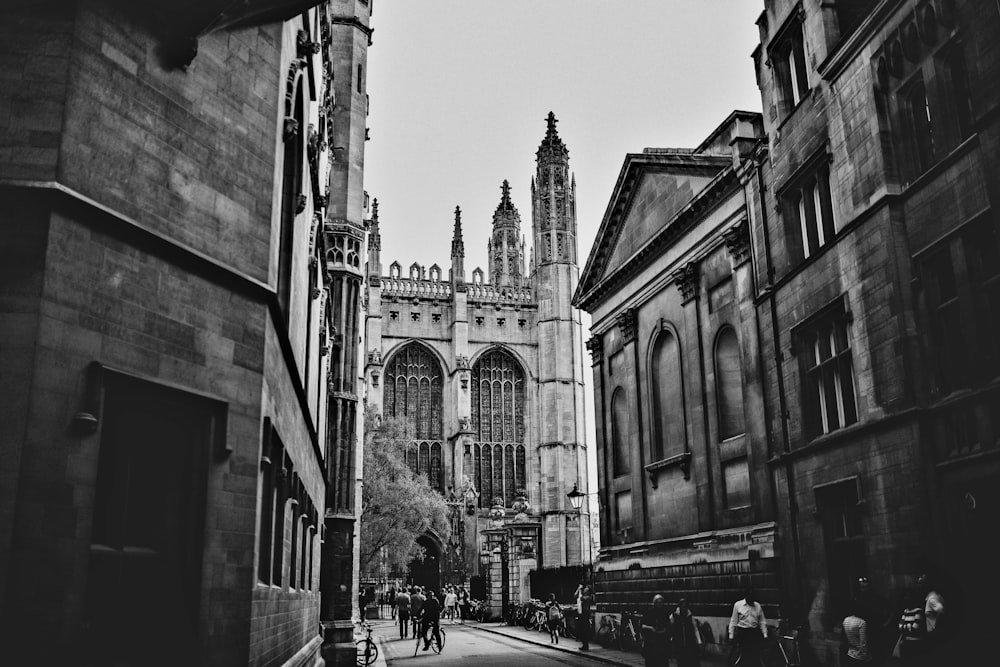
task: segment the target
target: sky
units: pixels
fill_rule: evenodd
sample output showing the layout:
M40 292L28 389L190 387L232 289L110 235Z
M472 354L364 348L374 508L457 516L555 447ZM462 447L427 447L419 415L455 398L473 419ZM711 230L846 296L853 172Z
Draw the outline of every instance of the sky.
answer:
M751 55L759 39L755 21L763 9L763 0L376 0L372 18L373 44L368 53L367 91L370 97L364 189L379 202L383 272L396 259L405 267L416 261L428 267L436 262L447 276L455 205L462 207L467 281L476 266L486 267L486 246L503 179L509 179L529 247L531 242L530 181L535 172L534 154L544 136L548 111L554 112L576 177L580 268L585 264L626 154L648 147L695 147L734 109L759 111L761 106ZM594 443L592 406L587 415L588 442ZM589 317L584 314L584 338L589 338Z

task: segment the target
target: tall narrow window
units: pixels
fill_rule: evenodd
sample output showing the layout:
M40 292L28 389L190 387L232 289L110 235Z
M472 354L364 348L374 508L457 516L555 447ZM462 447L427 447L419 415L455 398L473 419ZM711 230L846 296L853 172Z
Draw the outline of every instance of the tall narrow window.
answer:
M946 246L924 261L925 288L930 319L930 330L933 343L936 393L945 394L968 384L968 368L967 349L961 316L958 291L950 246Z
M855 398L852 355L850 345L848 317L842 305L838 304L805 329L797 333L802 359L805 398L803 406L807 435L814 436L830 432L858 421Z
M686 448L686 437L682 373L679 348L676 337L670 331L663 331L657 339L652 356L652 369L651 378L654 404L653 416L655 431L653 442L653 457L658 460L684 452Z
M739 344L734 328L728 326L723 328L717 339L715 352L719 434L719 438L723 440L745 433L745 427L741 368Z
M846 606L857 593L857 578L867 575L866 560L866 546L856 480L852 479L815 489L817 509L823 525L828 575L832 606L839 616L848 612Z
M612 447L613 473L615 477L626 475L630 472L631 449L629 445L629 421L628 408L625 390L619 387L614 393L612 400Z
M471 382L472 429L476 435L477 444L482 447L480 507L489 507L494 497L501 497L508 508L513 501L517 487L515 480L526 478L523 457L515 455L514 446L524 443L525 377L520 365L511 354L500 348L494 348L482 355L473 366Z
M275 467L272 462L271 440L272 436L270 418L265 418L264 423L260 465L261 473L261 504L258 519L258 553L257 578L260 583L269 584L271 577L271 567L273 516L274 488Z
M909 127L911 134L911 141L913 165L909 170L911 178L917 177L933 164L935 153L935 141L931 113L931 107L922 77L918 77L902 94Z
M973 110L967 69L964 55L960 46L954 46L946 57L946 67L951 86L952 97L956 106L955 110L960 140L964 140L974 132L973 121Z
M796 16L786 27L782 28L780 37L776 38L769 50L771 62L775 63L774 72L776 87L779 94L778 104L786 116L802 101L809 91L808 77L801 22Z
M818 165L783 190L781 196L786 202L785 211L795 219L789 228L790 232L797 231L800 236L803 258L807 258L814 254L822 247L832 241L837 232L830 187L830 172L824 155Z
M301 85L295 88L294 120L297 128L293 136L285 136L282 167L282 190L277 287L278 299L288 324L291 296L293 249L296 242L295 233L295 219L299 212L299 204L303 186L303 161L305 156L304 125L305 121L301 98Z
M407 463L413 471L425 475L433 489L443 493L444 483L441 466L443 373L440 365L431 352L418 343L410 343L392 355L385 365L383 407L385 414L405 420L408 436L413 439L407 453Z

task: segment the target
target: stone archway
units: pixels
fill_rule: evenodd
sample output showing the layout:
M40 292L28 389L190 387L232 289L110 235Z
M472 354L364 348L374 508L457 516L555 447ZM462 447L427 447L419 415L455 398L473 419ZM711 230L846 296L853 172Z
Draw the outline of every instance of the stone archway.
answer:
M407 582L413 585L421 586L429 590L440 591L441 584L442 549L440 543L431 536L424 534L417 538L416 543L425 549L424 560L413 559L408 566Z

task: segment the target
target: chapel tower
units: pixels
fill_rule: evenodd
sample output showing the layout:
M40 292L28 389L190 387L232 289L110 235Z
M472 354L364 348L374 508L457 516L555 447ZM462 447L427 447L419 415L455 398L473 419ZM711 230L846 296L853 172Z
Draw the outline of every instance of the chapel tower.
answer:
M510 197L510 184L505 179L501 187L502 197L493 216L493 230L488 245L489 276L493 285L499 288L508 287L521 287L525 281L524 243L520 227L520 216Z
M536 174L532 182L532 222L534 243L532 285L538 309L538 379L541 420L539 426L539 455L541 468L549 479L543 503L546 525L546 549L565 549L565 563L586 563L586 555L581 545L588 543L589 526L574 523L565 492L575 484L585 491L587 486L584 404L582 326L579 310L573 307L572 300L578 281L575 179L570 173L568 151L557 132L555 115L549 112L546 133L536 153ZM560 532L551 522L566 526L567 534L558 544L554 541ZM568 510L571 514L568 523L561 515Z

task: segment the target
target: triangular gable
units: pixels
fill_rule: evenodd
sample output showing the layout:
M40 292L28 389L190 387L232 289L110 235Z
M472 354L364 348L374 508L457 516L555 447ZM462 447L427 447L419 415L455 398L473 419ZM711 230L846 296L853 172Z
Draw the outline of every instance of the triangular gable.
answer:
M732 165L731 158L715 155L694 154L682 149L648 149L645 153L627 155L581 278L574 300L579 305L586 301L608 276L624 265L656 237L715 181L720 174Z
M617 240L605 264L605 272L612 271L622 265L659 231L712 180L712 175L677 173L673 171L648 171L642 175L628 211L619 231Z

